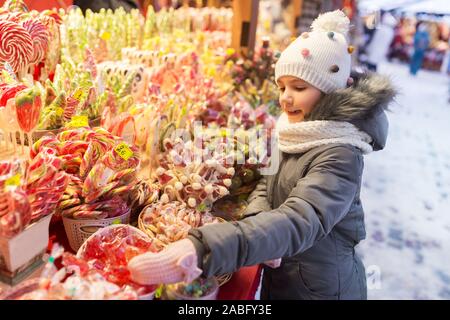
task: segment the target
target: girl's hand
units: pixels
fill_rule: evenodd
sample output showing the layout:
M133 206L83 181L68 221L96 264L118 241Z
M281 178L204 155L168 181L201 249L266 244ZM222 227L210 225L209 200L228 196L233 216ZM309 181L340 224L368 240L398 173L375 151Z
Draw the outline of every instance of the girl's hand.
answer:
M163 251L156 253L149 252L135 257L127 264L131 274L131 279L137 283L144 285L184 282L190 283L202 274L202 270L197 267L197 254L193 243L188 239L184 239L168 245Z

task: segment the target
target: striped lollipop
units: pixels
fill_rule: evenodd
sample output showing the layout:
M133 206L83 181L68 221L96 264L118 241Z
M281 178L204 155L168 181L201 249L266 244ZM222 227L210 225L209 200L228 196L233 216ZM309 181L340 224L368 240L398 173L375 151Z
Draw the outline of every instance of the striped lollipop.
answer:
M8 11L24 12L28 12L29 10L24 0L8 0L4 2L3 8L10 10Z
M0 20L0 63L8 62L13 68L14 72L19 73L27 67L34 54L32 38L31 37L27 30L17 23L5 20Z
M30 61L30 63L36 64L44 60L47 52L49 40L49 33L46 26L43 23L36 19L28 19L22 23L22 26L28 31L31 36L33 44L33 55Z

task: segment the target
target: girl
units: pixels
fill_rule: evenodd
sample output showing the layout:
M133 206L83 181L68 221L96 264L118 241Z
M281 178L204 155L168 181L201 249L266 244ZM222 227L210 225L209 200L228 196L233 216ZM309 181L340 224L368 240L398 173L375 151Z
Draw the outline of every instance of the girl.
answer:
M360 199L360 189L363 166L363 154L382 149L385 145L388 125L384 110L395 94L388 80L379 76L371 76L360 79L351 85L350 70L352 47L348 46L346 38L350 22L343 12L338 10L319 16L313 23L311 32L303 34L285 49L276 65L275 74L280 91L279 101L283 112L277 124L278 145L281 152L278 174L263 178L250 197L245 219L238 222L207 225L190 231L189 237L170 245L160 253L147 253L132 259L129 264L132 277L137 283L150 284L189 281L202 274L207 277L233 272L243 266L248 266L271 260L264 268L261 299L367 299L365 268L353 249L365 237L364 214Z

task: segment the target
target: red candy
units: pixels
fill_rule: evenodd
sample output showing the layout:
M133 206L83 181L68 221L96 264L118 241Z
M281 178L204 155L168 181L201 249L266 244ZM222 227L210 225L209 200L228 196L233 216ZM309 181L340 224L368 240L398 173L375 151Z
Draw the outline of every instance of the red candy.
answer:
M8 192L0 192L0 236L8 237L12 237L20 233L28 225L31 220L31 211L30 204L26 195L26 194L18 190Z
M8 62L15 72L21 72L27 67L34 54L32 38L31 37L27 30L17 23L5 20L0 20L0 63Z
M33 47L33 55L30 61L30 63L36 64L44 60L47 52L49 40L49 34L46 26L40 21L36 19L30 19L22 23L22 26L27 30L30 35L32 39Z
M151 240L146 236L140 233L138 229L132 227L127 225L117 225L104 228L99 231L90 238L80 249L77 255L78 257L87 261L89 267L98 271L109 281L121 286L130 285L135 288L139 288L142 294L144 290L148 292L152 291L156 288L152 286L142 287L132 282L130 278L130 273L127 267L129 261L134 257L149 251L155 251Z

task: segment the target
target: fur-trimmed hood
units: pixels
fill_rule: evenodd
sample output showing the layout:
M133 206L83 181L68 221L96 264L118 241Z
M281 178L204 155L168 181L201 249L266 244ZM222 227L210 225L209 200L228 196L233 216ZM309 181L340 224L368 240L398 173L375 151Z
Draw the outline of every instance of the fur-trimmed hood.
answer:
M386 143L388 131L388 120L385 111L393 100L397 93L389 78L376 74L366 74L356 78L353 85L347 88L338 90L332 93L323 96L317 105L305 120L309 121L320 120L348 121L371 136L373 140L372 144L374 151L380 150L384 148Z

